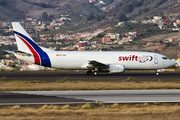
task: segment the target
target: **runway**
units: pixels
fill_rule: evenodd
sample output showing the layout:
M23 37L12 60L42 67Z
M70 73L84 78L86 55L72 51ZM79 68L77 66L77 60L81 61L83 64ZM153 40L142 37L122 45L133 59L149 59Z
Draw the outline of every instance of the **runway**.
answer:
M74 81L72 80L78 81L76 80L85 81L119 81L124 80L128 78L134 78L131 80L136 81L134 80L141 81L156 81L160 80L165 81L179 81L180 76L180 72L160 72L158 76L153 72L128 72L116 74L101 73L97 76L92 76L86 75L86 71L26 71L24 72L18 71L16 72L0 72L0 80L6 80L4 81L13 80L25 80L29 81L34 80L43 81L54 82L58 80L65 80L63 79ZM130 79L129 81L131 81Z
M109 90L89 91L10 91L0 92L0 104L3 105L29 105L50 104L74 104L93 103L101 103L99 102L106 103L141 103L162 102L169 102L171 103L176 102L180 102L180 89L175 89L177 90Z
M8 92L0 91L0 105L22 105L57 104L72 104L95 103L99 102L108 103L133 103L156 102L180 102L180 90L179 89L175 90L113 90L103 91L105 90L99 91L14 91ZM127 81L160 81L158 80L165 81L175 81L179 82L180 74L179 72L161 72L158 76L151 72L126 72L122 74L115 74L101 73L97 76L88 76L85 71L31 71L21 72L0 72L0 81L10 81L14 80L27 81L35 81L56 82L57 80L80 81L120 81L132 78Z

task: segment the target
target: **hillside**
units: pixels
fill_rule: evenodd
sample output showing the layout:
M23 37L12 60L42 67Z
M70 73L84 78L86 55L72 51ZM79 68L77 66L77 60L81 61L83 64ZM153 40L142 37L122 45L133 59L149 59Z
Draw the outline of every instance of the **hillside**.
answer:
M30 0L32 1L26 0L0 0L0 15L1 15L0 19L3 20L8 20L9 18L14 19L21 19L26 17L24 16L36 18L40 18L41 17L43 12L47 12L49 14L47 15L52 15L56 17L63 14L64 15L82 15L97 14L101 14L102 12L101 10L91 4L82 2L75 0Z
M107 14L107 16L114 19L118 19L120 21L125 21L129 19L142 19L147 18L147 19L155 15L169 16L171 14L180 14L180 0L132 0L122 0L124 1L120 1L116 8L117 9L115 9Z
M87 16L92 14L97 15L104 15L106 20L112 21L117 20L122 20L138 18L149 17L153 15L156 15L161 14L159 15L179 14L180 12L180 0L94 0L97 2L94 2L90 3L91 0L30 0L32 1L26 0L0 0L0 20L11 20L23 19L26 17L40 18L41 17L43 12L47 12L49 16L50 15L56 17L67 14L73 17L74 16L84 15Z
M145 38L139 41L144 42L158 42L170 39L171 38L180 38L180 32L172 32L174 33L165 34L161 34L155 35ZM180 47L178 46L171 46L173 45L170 46L163 50L159 51L158 52L167 56L170 58L180 58L180 54L179 50L180 52ZM151 51L155 50L150 47L146 47L146 49L142 49L140 50Z

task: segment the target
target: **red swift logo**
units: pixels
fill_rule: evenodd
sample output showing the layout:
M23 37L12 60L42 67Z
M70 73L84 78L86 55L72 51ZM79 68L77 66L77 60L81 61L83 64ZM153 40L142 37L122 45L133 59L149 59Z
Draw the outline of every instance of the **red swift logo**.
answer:
M148 61L152 61L153 57L151 56L144 56L146 55L140 56L135 55L132 55L128 56L121 56L119 57L119 61L138 61L142 63Z

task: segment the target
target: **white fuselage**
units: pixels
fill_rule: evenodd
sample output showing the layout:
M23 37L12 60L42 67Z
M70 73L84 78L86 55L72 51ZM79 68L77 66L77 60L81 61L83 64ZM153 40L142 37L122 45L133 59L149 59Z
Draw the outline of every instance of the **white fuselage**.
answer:
M176 63L169 59L165 56L157 53L147 52L123 51L125 52L121 51L50 51L46 52L49 57L51 63L51 67L55 68L66 69L88 69L87 66L88 66L88 62L93 60L107 65L112 64L121 64L125 66L125 69L144 69L153 70L166 68L171 66L175 64ZM32 56L24 56L15 54L17 58L33 63L34 63L34 57Z
M137 69L146 70L144 69L154 70L166 68L171 66L175 64L176 63L169 59L165 56L160 54L149 52L123 51L70 51L53 51L46 48L42 47L35 43L35 42L31 37L21 25L19 22L12 22L12 25L17 45L17 50L13 52L17 58L21 59L22 60L43 66L64 69L74 69L78 70L83 69L88 69L87 74L90 75L97 75L99 70L100 71L108 71L111 73L121 73L128 69L130 70L133 69Z

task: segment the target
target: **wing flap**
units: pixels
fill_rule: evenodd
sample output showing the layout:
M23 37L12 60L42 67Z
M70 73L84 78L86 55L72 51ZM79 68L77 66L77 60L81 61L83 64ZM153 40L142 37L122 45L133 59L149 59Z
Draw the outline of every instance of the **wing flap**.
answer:
M89 61L88 66L88 67L99 68L107 68L109 66L103 63L92 60L93 61Z

